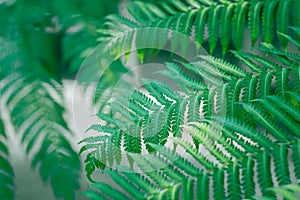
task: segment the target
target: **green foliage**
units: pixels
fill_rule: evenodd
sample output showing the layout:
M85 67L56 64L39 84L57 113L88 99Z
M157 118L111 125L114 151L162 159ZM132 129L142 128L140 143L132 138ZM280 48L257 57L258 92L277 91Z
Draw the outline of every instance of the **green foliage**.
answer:
M155 80L143 80L146 91L135 91L130 96L128 91L123 92L108 105L109 110L115 110L106 114L100 113L99 137L83 139L83 151L89 150L86 161L91 157L101 163L101 167L94 165L90 170L86 170L89 178L97 168L105 169L112 168L109 172L101 171L112 177L122 177L113 179L120 189L110 187L108 183L96 182L84 194L92 199L110 197L110 193L118 194L119 198L140 199L207 199L213 197L217 199L230 199L253 198L258 192L257 188L267 198L275 198L274 190L290 199L289 193L280 189L269 189L275 186L282 186L294 183L295 178L299 178L299 117L300 109L299 84L299 54L294 54L280 50L269 44L262 44L259 49L266 54L272 55L263 57L250 53L232 51L233 54L246 65L242 68L211 56L200 56L201 60L194 63L165 63L168 69L159 72L169 78L173 79L183 92L178 92L166 84ZM122 131L123 143L118 140L117 149L125 149L126 157L121 158L129 161L131 167L138 167L142 174L135 174L133 169L123 171L120 160L109 162L98 154L103 151L103 146ZM147 155L140 155L142 144L146 144ZM172 143L173 147L164 147L166 140ZM116 156L120 159L121 154L114 154L109 157ZM112 151L104 147L108 155ZM197 79L190 74L197 75L201 79ZM107 192L103 192L103 188L109 188ZM193 140L186 140L189 136ZM135 147L130 148L132 142ZM101 135L106 136L104 141ZM257 176L257 181L252 179ZM163 134L157 130L163 130ZM134 183L138 180L139 185Z
M88 137L82 140L80 153L86 153L85 168L89 180L94 181L93 174L97 169L109 176L119 187L100 182L94 182L84 195L92 199L108 198L119 199L226 199L256 198L257 193L262 193L263 199L276 198L278 194L288 199L296 198L292 192L300 189L294 185L295 178L300 179L299 146L300 114L300 55L288 51L288 42L299 48L299 0L195 0L133 1L128 8L131 19L118 15L109 15L103 26L100 17L117 8L110 5L116 1L108 1L98 6L103 1L19 1L0 3L0 10L4 17L0 21L1 56L0 81L5 84L0 88L4 103L10 111L10 119L32 161L32 166L39 169L44 182L50 181L56 198L74 199L78 184L80 166L78 157L66 138L73 137L63 117L64 112L60 76L73 76L92 47L100 41L109 42L104 51L115 60L125 53L125 61L129 56L133 40L136 48L157 48L149 52L150 56L166 46L170 35L170 48L173 52L180 49L184 57L190 47L188 41L180 41L180 34L197 41L196 50L208 44L210 55L220 48L223 58L233 46L238 51L231 51L244 65L239 66L212 56L200 56L199 61L188 63L178 61L165 63L167 68L158 73L176 82L176 89L158 80L142 79L144 90L117 91L105 99L108 103L101 105L98 124L91 126L90 131L99 132L96 136ZM13 171L7 160L8 153L4 131L0 129L0 193L1 197L13 199ZM108 69L101 78L102 84L97 88L96 101L100 101L108 85L117 83L120 76ZM262 42L259 48L265 56L242 52L246 27L248 27L253 47L262 34ZM147 51L138 49L138 58L143 62ZM121 167L124 160L129 163L130 168ZM118 72L124 70L119 64L116 68ZM152 29L137 29L143 27L152 27ZM169 143L173 144L170 148L164 146ZM137 174L136 167L142 172ZM41 140L41 145L36 144Z
M206 41L208 42L210 55L213 53L220 40L220 44L222 48L222 54L224 57L231 42L237 50L241 50L243 46L243 40L245 27L249 27L249 32L253 47L262 33L264 43L273 44L276 38L278 37L282 46L286 48L288 40L280 34L290 34L289 26L298 26L299 16L297 9L294 8L300 5L297 0L268 0L264 1L258 0L246 0L240 1L236 0L222 1L214 0L200 1L166 0L164 1L151 1L146 3L138 1L129 4L128 9L132 17L132 21L122 16L111 16L107 18L106 24L109 30L100 38L101 41L105 40L107 41L111 40L120 33L143 27L150 27L165 28L190 36L201 46ZM171 50L177 49L178 45L185 46L189 45L178 41L175 36L171 36ZM161 37L168 37L166 35Z
M32 168L39 168L41 177L45 183L49 180L53 189L55 196L67 199L74 199L76 190L79 189L78 178L79 178L80 164L78 156L71 146L67 138L71 136L71 132L66 123L63 117L64 110L61 90L62 84L48 77L44 69L38 68L29 70L33 66L13 65L22 58L22 49L16 48L16 51L12 53L13 55L8 54L1 60L1 64L7 67L8 71L2 81L5 83L1 89L1 100L10 111L10 118L16 132L20 135L21 143L25 148L26 153L32 157ZM0 49L6 53L10 53L4 51L7 49Z
M12 167L8 160L8 153L9 155L8 148L6 143L7 141L7 137L5 133L5 129L4 124L1 118L0 119L0 195L2 199L6 200L13 199L14 197L14 182L13 180L14 176L14 172Z
M54 194L57 198L70 199L75 199L75 194L79 187L79 180L80 164L79 157L68 140L74 136L63 118L65 113L62 90L61 76L68 76L78 70L79 65L84 57L77 55L96 44L96 37L90 36L96 25L87 24L83 22L93 23L84 13L91 9L81 6L83 2L75 1L66 5L60 1L49 2L45 1L16 1L14 2L0 2L0 9L3 16L0 23L1 57L0 63L1 97L1 102L9 112L9 118L25 150L32 162L32 168L38 169L43 182L50 183ZM13 171L8 162L8 154L5 137L1 137L1 149L0 160L1 188L0 197L6 199L14 199ZM79 31L74 26L87 33L79 35L85 37L92 41L81 45L74 43L66 45L67 38ZM74 60L74 54L78 58L76 67L69 68ZM63 28L58 25L63 21ZM62 53L65 60L60 60ZM65 72L60 72L63 65ZM69 18L76 13L80 15ZM74 50L73 45L79 47ZM5 135L1 128L1 134Z
M279 196L284 198L285 199L291 200L295 200L299 198L300 190L299 179L297 184L289 184L283 185L279 187L277 187L269 188L268 191L273 194L277 194ZM262 197L255 197L258 199L272 199L272 196L264 196Z
M24 44L17 44L26 47L26 51L31 58L37 62L42 63L42 67L53 77L58 78L62 77L74 78L81 64L86 57L98 43L97 40L101 34L97 32L103 24L103 17L109 14L117 12L117 8L118 0L107 1L99 0L92 1L82 0L74 0L66 1L56 0L52 1L40 0L31 1L19 0L14 1L5 1L0 3L0 9L2 17L0 21L0 36L11 34L15 34L15 26L19 26L18 33L23 40Z

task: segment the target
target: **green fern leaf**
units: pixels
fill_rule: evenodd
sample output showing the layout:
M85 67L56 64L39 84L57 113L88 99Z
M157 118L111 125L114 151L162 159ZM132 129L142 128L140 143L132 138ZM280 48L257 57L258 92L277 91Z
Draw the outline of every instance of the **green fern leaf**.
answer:
M261 15L261 11L263 7L263 2L255 0L256 1L252 1L250 8L248 17L249 25L249 30L251 39L251 43L253 47L259 36L260 32Z
M177 10L170 4L166 1L167 2L161 2L161 4L158 4L162 7L161 8L166 14L171 15L175 15L177 12Z
M264 67L268 69L276 69L277 64L272 62L267 59L265 59L257 55L252 54L248 53L240 52L239 53L235 52L235 54L240 56L240 57L245 59L254 61L261 64L263 68ZM256 69L255 65L254 67L252 66L251 68L251 64L253 63L250 63L249 67L255 71L262 71L260 70L254 70ZM240 59L246 63L244 64L248 64L246 60Z
M192 176L196 176L202 173L201 172L201 171L191 163L184 158L164 147L154 144L150 144L152 148L154 148L159 154L163 156L169 160L173 162L173 165L185 171L185 173L186 173Z
M290 182L290 174L288 164L288 150L287 145L279 145L279 147L276 147L273 154L274 156L275 168L275 172L277 179L278 182L280 186L283 185L289 184Z
M235 103L238 102L239 102L240 96L242 90L243 82L242 80L235 80L231 81L224 86L226 91L226 97L225 97L227 102L226 103L226 114L232 117L236 114Z
M214 199L225 199L225 194L224 187L223 187L225 182L224 179L224 169L220 168L216 168L213 172L212 176L213 184Z
M258 94L257 92L258 97L263 98L261 99L266 99L267 96L271 94L272 82L273 77L273 73L272 72L268 72L264 71L260 73L258 88Z
M88 197L91 197L89 196L93 195L94 199L99 199L99 197L104 196L102 195L108 196L114 199L126 199L129 197L119 191L104 183L95 183L91 185L91 187L92 189L96 189L100 191L101 191L101 195L98 195L100 193L97 193L97 195L96 195L91 194L95 191L91 190L89 190L82 194Z
M299 160L300 156L300 144L299 140L295 140L297 141L292 142L291 146L292 150L292 159L294 168L294 172L297 179L299 179L300 175L300 158Z
M143 199L144 195L143 192L142 192L138 189L136 185L135 185L120 174L113 171L105 171L112 179L113 180L119 184L124 190L130 194L134 194L136 196L132 198L134 198Z
M286 34L288 31L288 23L290 19L289 18L289 13L291 2L290 0L281 0L279 1L279 5L277 11L277 12L281 14L277 14L276 18L277 24L277 31L281 33ZM286 47L288 40L280 35L278 35L279 37L279 39L283 47L283 48L287 48Z
M248 67L254 72L261 72L261 69L254 63L250 60L239 53L235 51L229 51L233 53L235 57L236 57L240 60L245 63L247 67Z
M240 172L240 168L237 163L234 162L233 164L229 165L226 171L228 175L228 179L227 182L228 184L227 189L228 193L227 198L230 199L241 199L241 194L240 179L240 175L239 177Z
M300 190L299 181L298 179L298 184L290 184L277 187L268 188L268 191L273 192L271 193L275 194L281 198L282 196L285 199L291 200L295 200L298 199L298 194L300 194ZM273 197L266 196L261 197L264 198L271 198Z
M208 40L210 48L209 52L212 54L217 44L218 39L218 35L219 19L219 14L221 7L222 6L213 4L210 8L209 12L208 21Z
M184 121L184 117L183 117L185 112L187 108L188 101L185 99L180 102L178 102L176 103L172 118L172 123L173 121L171 128L171 132L172 132L174 137L181 137L182 135L181 125L182 125Z
M264 42L268 44L271 44L274 36L274 26L275 22L274 17L275 19L275 13L277 5L278 2L276 1L266 0L264 3L263 13L262 20L262 30L264 38Z
M153 194L158 192L158 188L151 183L148 178L143 175L139 174L141 173L136 173L129 169L125 169L127 170L124 170L123 174L127 180L129 180L144 191L145 193L149 194ZM122 170L121 168L120 170ZM128 171L130 172L127 172Z
M289 41L299 48L300 48L300 43L296 40L290 36L286 34L279 32L277 32L277 33L279 37L280 38L281 38L285 40L287 41L285 42Z
M246 76L248 73L244 70L234 65L228 63L220 59L212 57L213 56L201 56L203 55L199 56L199 57L217 68L232 75L232 76L241 77L246 77Z
M275 75L276 94L283 96L285 95L286 91L290 90L289 89L289 79L290 69L288 68L284 68L280 69L277 69Z
M255 195L255 184L253 179L254 175L254 160L252 156L248 156L244 159L243 160L241 165L242 171L242 176L243 194L244 198L250 198Z
M223 8L222 9L220 27L220 39L222 47L222 56L224 57L228 49L229 44L231 35L230 29L231 25L232 16L234 9L234 4L224 4Z
M268 190L280 195L283 197L285 198L283 199L293 200L297 200L298 198L297 196L288 190L281 188L269 188Z
M79 186L77 179L79 175L80 166L78 157L63 134L70 134L70 132L63 117L64 110L60 103L61 99L61 94L58 90L62 86L47 77L42 76L36 80L35 75L29 75L21 69L17 69L18 76L23 75L24 78L20 79L21 87L11 88L11 92L5 102L11 111L11 116L12 122L17 132L19 132L22 138L22 143L25 147L27 153L31 153L33 148L37 145L36 141L40 139L42 140L42 144L38 147L38 152L34 152L33 155L32 168L36 167L37 163L40 163L39 169L43 182L50 181L55 197L73 198ZM37 110L29 105L39 105ZM28 92L31 94L24 96L24 92ZM62 177L64 177L64 181L60 181ZM57 96L57 98L53 98L53 96ZM56 92L51 93L52 90Z
M131 126L129 130L129 134L125 134L124 136L125 140L124 139L124 144L126 152L139 153L141 153L141 149L142 145L141 140L142 139L140 133L140 129L141 125L139 124L136 126ZM141 121L138 122L141 123Z
M242 152L238 149L236 149L233 145L228 142L227 142L225 138L218 134L217 135L217 130L212 127L209 125L202 123L198 123L200 124L196 124L197 128L206 134L212 140L223 146L226 151L230 153L230 154L238 159L238 158L242 157Z
M224 124L226 128L231 129L231 131L236 131L244 136L248 138L251 138L254 142L258 143L259 146L267 148L268 147L271 145L272 145L272 141L261 133L257 131L250 126L248 126L238 121L233 119L228 119L230 120L226 120L225 124ZM251 135L255 135L257 137L251 137Z
M295 0L291 3L293 3L293 9L294 7L293 12L294 12L293 19L293 26L296 27L300 27L300 18L299 14L300 6L300 2ZM295 37L299 42L300 35L299 30L297 33L296 31Z
M208 159L203 156L199 155L199 153L187 142L182 139L178 138L174 137L176 138L173 138L174 143L181 146L185 149L185 151L191 155L202 165L208 170L211 170L213 167L213 163L208 160Z
M203 132L197 128L193 128L188 126L184 126L185 130L193 137L197 140L198 140L200 144L204 145L215 158L222 163L226 163L230 162L230 159L219 150L216 146L216 145L212 139L213 138L208 138L206 133Z
M142 156L134 154L130 154L130 156L134 159L135 163L139 166L140 170L141 168L145 174L146 175L156 184L163 188L168 188L171 184L172 186L172 182L166 178L163 174L154 172L156 168L157 170L157 166L152 166L154 165L150 163L149 160ZM154 148L153 145L152 148Z
M235 8L234 17L233 15L232 27L233 41L235 46L238 51L241 50L243 40L246 16L246 14L248 7L248 2L241 2L240 4L239 2Z
M300 136L299 132L300 128L297 122L285 113L284 110L282 110L278 108L270 103L264 100L259 101L262 103L266 110L267 110L271 113L280 121L289 129L290 129L292 133L296 135L298 137Z
M195 22L195 36L197 43L197 47L199 48L202 44L204 40L204 36L205 24L208 16L209 10L209 8L207 7L200 7L200 8L197 14Z
M291 102L287 101L282 98L275 96L269 96L266 98L276 105L276 107L280 108L290 115L290 117L299 122L300 116L300 114L299 107L294 106Z
M256 118L257 122L261 123L262 124L269 130L273 133L273 136L279 141L283 141L281 142L287 141L287 138L285 133L272 121L270 121L268 115L261 108L256 105L252 104L242 104L243 106L246 110L248 112Z
M192 63L193 68L190 69L190 70L199 75L202 76L201 73L202 71L206 73L208 76L209 77L214 77L214 79L222 79L220 78L227 80L231 80L232 78L231 76L227 74L223 71L203 61L198 62ZM214 82L217 80L211 80ZM219 82L218 84L215 85L219 85ZM210 82L208 81L207 81L208 83Z
M190 96L188 100L189 103L188 108L188 122L195 122L199 121L200 117L200 108L201 100L202 96L200 94L196 94L191 96Z
M251 102L251 100L255 99L257 94L256 95L257 91L258 79L259 77L256 75L251 76L253 77L246 77L244 80L244 88L245 86L242 96L242 101L247 103Z
M271 176L270 165L270 159L271 159L268 151L263 151L262 153L257 155L257 168L258 182L262 191L263 195L268 195L271 193L266 189L273 186L272 175ZM271 195L272 197L272 194Z
M209 199L210 190L209 185L210 181L210 177L206 174L202 175L200 175L197 177L196 190L196 199Z

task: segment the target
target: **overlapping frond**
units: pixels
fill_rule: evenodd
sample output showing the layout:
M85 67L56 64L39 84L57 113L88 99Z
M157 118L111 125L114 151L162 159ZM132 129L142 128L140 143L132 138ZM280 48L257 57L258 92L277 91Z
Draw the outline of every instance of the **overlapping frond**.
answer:
M245 27L249 26L249 32L253 47L259 36L263 35L263 42L270 44L274 43L274 37L278 37L284 49L289 41L281 34L289 34L289 26L299 26L299 15L295 7L299 6L297 0L272 0L263 1L257 0L235 1L187 1L179 0L177 1L151 1L147 3L136 1L128 5L128 9L134 20L133 21L121 16L108 16L106 25L110 28L108 32L103 35L100 40L111 40L114 46L114 38L127 31L137 28L146 27L165 28L171 31L178 32L193 38L201 46L206 40L209 45L209 50L212 55L216 46L221 43L223 57L232 43L237 50L242 50ZM171 35L171 49L175 50L179 45L183 47L183 53L188 46L187 43L178 40L176 35ZM144 40L152 41L148 37L152 35L145 35ZM125 34L120 37L127 37ZM160 37L169 37L166 35Z
M292 25L297 25L299 16L293 6L299 7L299 3L294 0L213 1L209 0L193 1L168 0L143 3L136 1L128 8L134 21L120 16L108 16L106 25L110 28L99 40L110 41L105 50L118 59L123 53L127 53L133 48L150 48L162 49L170 38L170 47L172 52L179 48L184 56L190 46L187 42L179 40L179 33L186 35L198 42L197 48L207 40L211 55L220 41L223 55L234 45L237 50L231 52L246 65L242 68L211 56L200 56L200 61L192 63L166 63L167 69L158 73L174 80L181 92L160 81L143 79L144 91L120 91L107 106L109 111L105 114L99 113L100 124L90 128L99 132L97 136L84 139L81 152L87 152L86 169L89 179L97 168L109 175L120 188L113 188L109 183L95 182L84 194L92 199L112 197L116 198L143 199L240 199L244 198L249 199L259 194L276 198L273 187L282 187L295 183L295 179L299 179L299 121L300 102L299 89L299 55L278 49L273 43L278 38L284 49L289 41L298 46L298 41L289 36L292 29L297 35L297 28L288 29ZM252 46L262 33L263 42L259 48L263 53L272 55L272 58L241 52L244 32L248 24ZM125 169L120 164L123 158L128 160L130 167ZM138 57L143 61L145 54L145 49L138 51ZM291 197L285 190L275 189L279 193ZM167 141L171 143L172 147L164 147ZM141 175L135 172L136 167L142 171ZM153 27L150 29L137 29L143 27ZM155 45L151 41L151 37L155 38ZM166 28L164 33L160 28ZM122 156L122 149L126 155Z
M184 93L177 92L169 86L159 81L144 79L143 83L147 92L137 91L118 91L118 95L109 106L109 113L98 115L101 125L90 127L99 132L101 136L82 141L83 145L82 151L91 150L88 154L93 158L99 159L103 163L97 168L103 168L107 165L111 166L120 164L120 155L123 144L127 153L141 153L144 142L148 152L154 151L147 143L152 143L164 145L170 137L180 137L184 134L181 125L187 122L195 122L213 119L220 122L228 116L223 125L226 130L226 137L236 139L232 132L236 131L250 138L255 131L254 142L265 147L271 144L271 140L263 137L263 133L254 128L259 124L278 141L287 142L289 137L299 137L299 122L298 105L289 102L297 100L297 86L293 83L300 79L291 72L298 67L281 67L272 63L267 59L258 59L263 62L255 64L257 69L264 69L265 64L272 67L267 71L261 70L258 74L256 70L251 71L241 69L236 66L210 56L201 56L202 60L194 63L184 64L180 66L199 76L202 80L193 79L181 69L178 64L166 63L168 70L161 71L160 73L175 80ZM103 148L108 155L114 154L115 150L108 149L106 141L112 142L111 137L118 137L115 148L117 148L118 158L115 163L112 155L108 157L101 157L98 152ZM195 147L199 149L199 144L203 143L204 139L199 140L196 135L192 135ZM248 152L253 150L237 140L238 144L245 147ZM234 52L242 58L249 59L242 54ZM90 169L89 175L95 170L97 166ZM257 59L251 54L246 54L252 59ZM229 153L234 154L235 150L231 149ZM209 128L207 134L211 132Z
M269 188L273 187L278 184L283 187L287 184L293 183L294 178L291 170L288 166L291 164L287 155L287 151L292 151L292 154L297 153L292 150L295 145L299 145L299 140L297 139L292 143L287 143L281 144L275 143L271 146L263 147L259 145L257 151L245 153L243 148L239 154L227 157L224 155L225 151L220 149L221 145L227 150L224 145L226 144L231 148L238 148L234 140L221 142L222 135L222 131L213 130L206 135L200 127L210 127L210 125L205 123L197 123L191 126L186 126L185 128L189 134L203 135L205 138L204 148L209 148L210 156L205 153L204 149L200 150L194 153L188 149L195 149L195 147L188 148L188 142L180 138L173 138L179 146L183 146L186 151L179 154L173 152L164 147L154 144L149 144L157 151L153 154L143 156L135 155L131 155L139 167L143 171L143 175L135 174L131 171L125 172L110 171L105 173L110 174L116 184L120 185L122 189L111 188L107 183L95 183L84 193L92 199L100 198L100 196L111 197L110 192L120 196L135 199L138 193L139 199L162 199L166 198L175 199L181 198L198 199L208 199L211 194L215 199L234 198L234 199L251 198L258 193L256 188L257 186L263 195L274 196ZM209 140L215 139L214 135L219 136L219 141L209 142ZM253 148L253 143L245 143L249 148ZM133 176L138 179L138 185L135 185L135 179L130 178ZM273 160L275 164L273 169L270 161ZM257 182L252 178L258 176ZM275 174L275 179L273 179L271 174ZM103 190L103 188L109 188L109 190ZM191 157L196 159L187 159ZM210 186L212 181L213 187ZM209 144L206 147L205 143Z
M192 199L211 198L210 194L217 199L231 198L235 199L246 198L252 198L259 193L257 189L264 195L274 198L274 194L270 188L294 183L299 176L299 99L299 86L294 83L299 81L299 65L296 61L300 55L289 57L281 52L276 59L275 63L267 58L260 57L249 53L232 52L245 63L245 69L241 69L235 66L210 56L201 56L202 61L181 65L167 62L167 70L160 73L174 79L184 93L175 92L173 88L156 80L144 80L146 91L134 91L133 95L125 98L117 98L113 105L118 105L115 110L119 112L119 117L109 114L99 114L100 119L105 122L99 130L110 138L121 129L122 134L129 134L131 143L140 140L133 145L145 144L150 154L139 156L142 148L127 150L127 157L131 165L135 164L143 171L142 175L135 176L132 171L128 172L112 171L108 173L113 176L123 176L121 184L118 179L113 178L116 184L120 185L121 189L112 188L106 183L94 183L85 194L91 198L110 195L98 189L109 188L110 192L126 197L134 199L137 192L140 199L188 198ZM89 145L95 150L88 154L87 161L95 163L89 172L89 176L97 168L106 169L105 165L113 166L107 160L99 159L103 141L91 137L91 141L85 140L83 150ZM134 176L143 187L130 190L126 189L129 185L134 184L128 176ZM166 138L174 144L172 148L163 147ZM201 79L195 79L182 70L182 68L199 77ZM185 152L177 153L176 148L182 148ZM120 160L115 165L116 169L123 170L119 166ZM269 52L270 48L261 47L263 51ZM191 137L191 141L184 139L187 134ZM295 64L286 66L285 63L290 61ZM163 130L164 137L156 130ZM122 141L117 146L121 149ZM257 176L257 180L252 179Z

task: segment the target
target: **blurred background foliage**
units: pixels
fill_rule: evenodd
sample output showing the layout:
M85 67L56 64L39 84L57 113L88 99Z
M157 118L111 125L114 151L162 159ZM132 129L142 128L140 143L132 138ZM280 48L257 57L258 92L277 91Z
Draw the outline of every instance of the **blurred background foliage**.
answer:
M18 0L12 1L8 0L0 3L0 11L1 15L0 22L0 35L8 37L16 36L14 40L18 39L18 47L23 49L26 54L25 58L30 59L31 64L45 69L51 77L57 78L60 77L66 77L70 78L74 77L79 67L85 56L98 44L97 40L98 34L97 30L103 25L104 17L110 13L114 13L118 11L119 0L112 0L108 1L102 0L67 0L54 0L50 1L44 0Z
M67 123L70 117L66 113L67 105L71 103L64 99L66 91L63 79L74 79L84 58L98 45L99 30L104 24L104 17L119 10L120 0L0 0L0 99L1 103L0 116L0 199L50 199L54 198L74 199L79 190L81 165L74 141L74 127ZM53 194L42 193L49 190L40 190L39 182L31 182L27 180L29 172L31 177L33 171L24 170L28 158L31 162L31 168L39 168L39 175L44 183L50 184ZM27 191L31 196L20 196L20 190ZM26 160L19 156L20 152L15 147L22 149L22 155L26 153ZM125 70L120 62L116 65L118 69ZM13 166L17 164L22 166Z

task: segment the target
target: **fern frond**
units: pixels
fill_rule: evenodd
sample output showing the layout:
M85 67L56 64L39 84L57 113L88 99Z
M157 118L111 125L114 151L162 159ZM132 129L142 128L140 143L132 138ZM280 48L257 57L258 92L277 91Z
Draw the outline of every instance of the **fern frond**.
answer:
M284 125L290 129L292 134L294 134L299 137L300 136L298 132L299 132L300 128L297 122L298 120L293 119L291 116L287 115L285 111L281 109L276 106L272 105L272 103L265 100L260 100L260 101L266 110L270 111L268 112L274 115L275 119L281 121Z
M292 102L287 101L280 97L274 96L269 96L266 98L276 105L276 107L278 107L282 109L294 119L294 120L299 121L300 117L299 112L299 107L296 106L291 103Z
M297 179L299 179L300 175L300 169L299 171L300 163L300 144L299 140L295 140L297 141L292 142L291 146L292 152L292 158L294 166L294 172Z
M251 198L255 193L255 183L253 179L254 175L254 160L252 156L249 156L243 160L241 164L242 174L242 178L243 194L244 198Z
M240 168L238 164L236 163L231 164L233 165L229 165L227 169L228 179L227 184L228 182L228 189L227 187L228 194L227 198L232 199L241 199L241 195L240 178Z
M213 163L203 156L198 154L198 152L194 149L192 145L182 139L174 137L173 140L175 144L179 145L184 148L187 153L191 155L202 165L208 170L211 170L213 167L214 166Z
M222 153L217 147L217 146L214 142L213 138L209 138L206 132L204 132L198 128L186 127L185 130L201 144L206 148L207 148L212 155L221 163L228 163L230 160L227 156Z
M196 198L209 198L209 192L216 198L231 198L236 199L251 198L258 193L257 188L265 195L275 196L268 188L278 185L293 183L294 175L298 178L299 174L299 132L299 108L300 98L293 79L298 79L298 65L288 66L283 66L288 60L282 53L276 54L282 59L275 63L271 62L269 58L264 58L251 54L237 53L245 63L253 65L246 70L210 56L200 56L204 61L179 65L171 63L167 63L168 70L159 72L173 80L181 87L182 91L176 91L171 87L156 80L144 79L145 92L137 92L134 97L116 99L122 106L117 109L123 109L124 113L120 118L128 118L131 123L130 129L126 129L124 138L126 144L131 142L136 145L132 151L125 146L125 151L132 152L127 155L131 168L135 164L142 172L142 176L134 176L134 180L138 180L140 187L129 179L121 172L114 172L125 178L120 178L120 185L115 177L116 183L127 191L131 190L129 196L134 197L135 189L141 198L157 199ZM198 18L189 12L187 16L181 13L176 13L182 16L180 22L176 21L171 25L179 27L185 17ZM91 158L90 168L106 168ZM141 144L145 144L149 154L141 155ZM164 146L167 140L172 144L169 148ZM293 164L295 174L291 173L291 164ZM254 181L253 177L258 177L258 184ZM198 76L192 79L189 73ZM220 78L226 83L218 83ZM176 137L169 140L171 134ZM137 139L129 137L135 135ZM291 152L292 159L288 158ZM215 189L212 194L211 187ZM215 73L220 72L220 77Z
M171 30L171 49L174 50L180 46L184 55L189 45L185 42L179 42L177 31L195 39L198 48L202 45L204 41L208 41L210 54L213 53L219 39L221 43L223 57L226 53L230 42L233 41L237 50L240 50L245 26L249 26L250 35L253 46L261 32L264 37L264 42L271 44L275 34L282 40L286 41L286 39L275 32L275 23L283 33L287 33L287 27L292 24L289 19L289 13L294 12L294 8L290 6L290 3L285 1L253 1L248 0L244 1L204 1L200 3L196 1L170 1L157 2L153 1L147 3L135 1L128 9L132 16L139 24L136 24L118 17L118 22L110 17L107 19L112 29L119 29L126 26L129 28L129 32L134 30L135 28L146 27L165 28ZM139 42L146 43L149 41L158 41L156 34L146 34L146 40L141 40ZM117 32L124 32L125 30L113 32L103 37L115 37ZM146 51L141 49L139 57L143 58ZM166 35L164 36L160 35L165 41L168 39ZM167 43L161 42L160 49ZM262 32L260 29L260 22L262 22ZM147 40L149 37L156 38L152 40ZM233 20L231 24L230 19L233 14ZM281 43L284 47L286 42ZM135 38L126 38L130 40ZM294 19L298 21L296 16ZM206 27L208 31L206 35Z
M278 35L282 38L284 38L284 40L289 41L299 48L300 47L300 43L290 36L286 34L279 32L278 31Z
M257 155L257 172L258 182L260 186L262 194L265 195L267 195L271 193L266 189L273 186L273 184L272 177L270 168L271 162L271 158L268 151L263 151L261 154Z
M249 103L252 100L256 98L257 92L258 81L259 77L257 75L253 75L251 76L253 77L249 76L244 79L244 89L242 95L242 101L245 102Z
M233 41L235 46L238 51L241 50L242 46L242 42L244 37L244 27L246 14L248 7L249 3L247 2L240 2L242 3L238 3L235 7L235 10L232 23L233 28L232 29L233 37Z
M275 13L276 7L278 3L279 2L275 1L266 0L264 3L263 13L262 18L262 29L264 40L265 43L270 44L271 44L274 36L274 28L275 22L274 17L275 19Z
M206 88L207 86L203 83L189 76L182 71L176 64L172 63L167 63L167 66L170 71L171 74L170 78L174 79L174 80L182 82L184 87L190 87L195 89L202 90ZM183 89L184 91L184 88Z
M246 67L248 67L254 71L261 71L259 68L258 70L256 65L253 66L252 60L253 61L262 65L262 67L273 70L278 66L277 64L272 62L268 59L266 59L257 55L248 53L240 52L235 52L234 50L234 55L236 56L248 66Z
M238 132L239 133L247 138L251 138L254 142L258 143L259 146L267 148L268 146L272 145L272 141L270 139L263 135L264 134L254 129L250 126L240 122L238 120L232 119L230 119L225 122L224 126L233 132L234 131ZM255 137L251 137L251 135L255 135Z
M234 55L236 57L240 60L245 63L247 67L248 67L254 72L260 72L261 70L255 63L241 55L241 54L235 51L231 51Z
M106 171L106 173L111 177L113 181L118 182L118 186L119 184L122 188L123 189L130 194L135 194L135 196L131 198L134 198L143 199L144 195L143 194L138 188L139 187L132 182L131 182L124 176L122 174L116 173L113 171Z
M122 193L118 190L117 190L110 186L104 183L95 183L90 186L91 189L95 189L101 191L101 193L99 193L94 190L87 190L81 194L93 200L99 199L100 198L109 196L110 197L116 199L126 199L130 198L126 195Z
M234 4L230 4L232 3L228 4L224 4L224 7L223 5L220 21L220 39L222 47L222 56L224 57L228 49L228 48L230 41L231 33L231 29L230 31L232 17L234 9Z
M299 1L293 1L294 4L293 5L294 9L293 10L294 15L293 16L293 26L296 27L300 27L300 18L298 14L300 8L300 4ZM300 37L299 30L297 31L295 30L296 34L295 35L295 37L298 41Z
M195 36L197 43L197 47L201 46L204 40L205 26L208 17L209 9L210 8L204 7L200 7L200 8L197 14L195 22Z
M274 74L271 72L266 72L264 71L260 73L258 89L258 93L257 96L263 99L264 99L269 95L271 94L272 84L272 79Z
M219 5L213 4L210 8L209 12L208 21L208 32L209 36L208 38L209 46L209 50L210 54L212 54L216 46L218 39L218 28L219 24L220 12L221 6Z
M233 146L226 141L226 138L225 138L217 133L217 129L215 129L209 125L205 124L202 124L200 123L196 125L198 129L202 131L211 138L211 139L224 147L224 151L225 150L237 159L241 157L242 157L242 152L238 149Z
M278 8L278 12L283 14L281 15L277 15L276 22L277 22L276 25L277 31L284 34L287 34L288 30L288 22L290 21L289 16L289 12L287 11L291 9L290 8L292 1L288 0L280 0L279 3ZM284 49L286 47L288 41L286 38L279 34L279 39Z
M251 40L252 46L254 46L258 38L260 33L261 15L261 11L263 7L263 2L255 0L256 1L252 1L252 3L250 7L248 20L249 22L249 29Z
M276 194L280 196L281 198L281 196L285 199L291 200L295 200L299 198L298 197L300 193L300 190L299 179L297 184L288 184L277 187L271 187L267 189L270 192L274 195ZM260 198L267 198L265 199L273 198L273 196L264 196Z
M228 63L220 59L209 56L201 56L199 57L219 69L228 73L233 76L240 77L246 77L246 76L248 73L244 70L234 65Z
M259 105L249 104L243 104L243 106L247 112L248 112L255 117L256 121L264 125L273 135L277 140L282 142L287 141L287 135L279 128L277 124L270 120L270 115L268 114L259 107Z
M275 172L277 179L278 182L280 186L283 185L289 184L290 183L290 179L288 163L288 150L287 145L280 145L280 146L275 148L274 153Z
M221 169L217 168L213 171L212 175L213 185L214 199L225 199L225 191L223 186L225 182L224 179L224 169Z
M275 78L276 92L279 96L280 95L284 96L287 90L288 92L289 88L289 79L290 69L288 68L284 68L276 70L275 74Z
M199 61L201 62L196 62L192 63L192 65L194 68L189 69L197 74L201 75L201 71L205 72L206 73L210 76L215 78L216 79L221 79L221 78L228 81L232 79L231 75L226 74L226 71L224 71L215 67L204 61ZM207 83L211 83L208 81L212 80L210 79L205 82ZM216 82L216 80L213 80L213 82ZM219 82L218 84L215 85L219 85Z
M24 78L17 80L19 87L9 87L4 91L9 93L8 98L4 100L11 112L11 116L12 122L17 132L21 134L22 138L21 142L26 148L26 153L33 153L33 158L32 165L34 167L39 163L41 164L39 168L40 170L41 176L44 182L51 180L51 185L53 189L54 193L57 197L73 198L75 194L74 192L80 187L77 181L79 174L80 166L78 157L64 135L70 132L63 118L63 107L59 104L61 95L58 89L60 86L48 78L41 77L40 79L36 80L33 76L24 74L19 71L19 72ZM43 140L38 152L33 152L32 150L37 144L38 138ZM53 90L58 92L56 93L49 93ZM35 108L31 107L35 104Z

